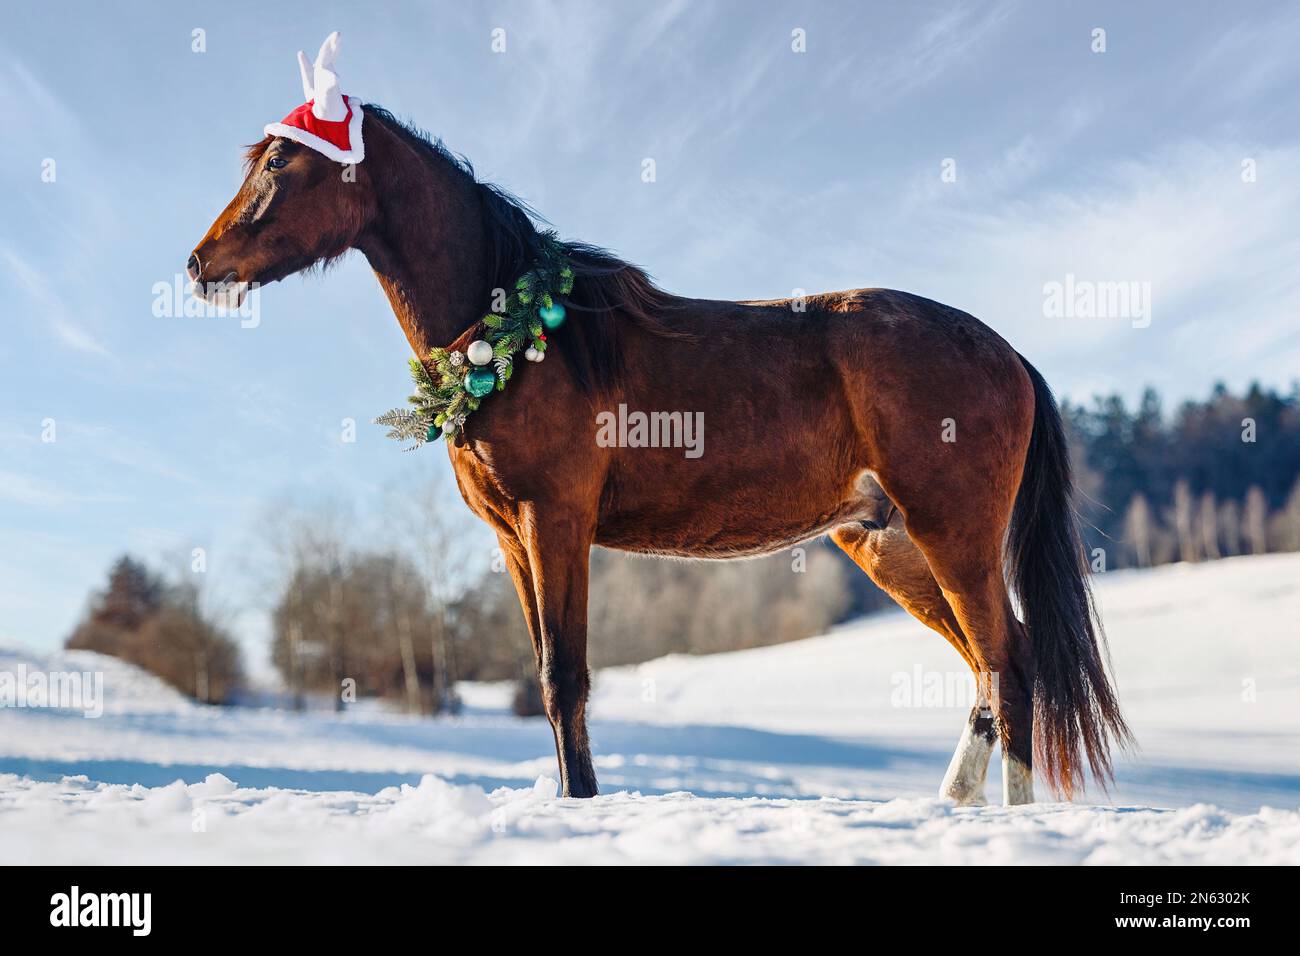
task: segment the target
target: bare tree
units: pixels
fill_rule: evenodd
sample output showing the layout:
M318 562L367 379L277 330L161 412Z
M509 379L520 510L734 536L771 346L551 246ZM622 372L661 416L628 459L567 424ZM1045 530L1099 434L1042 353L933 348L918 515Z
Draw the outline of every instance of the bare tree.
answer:
M1224 546L1224 555L1229 556L1240 555L1242 546L1241 509L1237 502L1231 499L1227 499L1219 506L1218 523Z
M284 658L276 662L289 691L294 708L300 710L305 707L306 674L320 656L327 662L333 684L333 707L342 708L340 646L342 640L341 595L336 584L343 571L344 540L351 524L349 511L336 502L328 501L306 509L281 501L269 507L260 526L272 568L261 576L272 589L267 596L283 619L284 634L276 649ZM322 573L336 585L311 595L304 590L310 571Z
M357 695L403 700L409 713L422 713L433 708L433 669L431 653L417 644L414 636L426 628L429 615L426 591L419 572L409 558L397 552L360 552L348 549L336 564L299 567L273 611L273 660L287 680L295 663L303 687L342 702L340 674L354 682ZM296 661L289 654L295 635L300 635Z
M1272 522L1277 549L1283 551L1300 551L1300 477L1297 477L1282 508L1275 515Z
M1249 546L1251 554L1264 554L1268 551L1266 530L1267 512L1267 501L1261 488L1253 484L1248 490L1245 501L1243 527L1245 539Z
M142 564L125 556L113 566L106 590L92 596L85 617L66 641L69 648L94 650L127 660L154 674L182 692L203 703L225 703L242 682L242 668L238 646L210 615L204 612L200 588L190 575L171 582L155 574Z
M1215 497L1212 491L1206 490L1201 497L1198 511L1197 524L1199 529L1201 553L1208 561L1220 558L1218 523L1218 511Z
M1175 485L1173 495L1172 521L1177 537L1179 561L1192 562L1197 560L1197 551L1195 537L1193 533L1193 498L1186 479L1179 479Z
M405 608L398 613L396 620L406 694L408 713L417 714L421 712L421 694L416 662L413 627L410 613Z
M1134 495L1130 502L1124 519L1125 537L1132 551L1136 567L1144 568L1152 566L1152 520L1151 509L1145 496L1140 493Z
M426 618L426 588L415 568L406 561L391 557L386 562L384 585L387 614L399 652L407 710L411 714L421 714L424 708L415 639L416 629L423 626ZM437 662L434 663L433 709L437 709Z
M435 478L413 489L404 485L389 489L385 508L387 525L393 535L418 558L428 596L427 640L434 659L434 696L438 709L457 710L460 704L454 686L459 677L456 646L446 612L474 583L476 573L491 564L491 550L495 543L488 532L467 520L457 493L443 481Z

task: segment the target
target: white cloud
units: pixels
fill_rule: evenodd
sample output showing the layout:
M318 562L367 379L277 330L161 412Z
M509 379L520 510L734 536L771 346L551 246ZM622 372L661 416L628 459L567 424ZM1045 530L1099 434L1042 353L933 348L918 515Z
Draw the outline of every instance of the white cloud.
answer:
M993 36L1007 19L1014 5L1008 1L983 7L955 5L935 16L925 18L907 35L875 35L872 23L858 26L873 39L868 56L858 49L827 76L831 85L848 84L855 96L881 108L894 106L903 98L935 81L956 65L965 61L980 45Z
M61 342L78 351L87 352L107 357L112 357L110 352L85 330L63 319L53 319L52 325L57 336Z
M18 288L25 292L34 309L30 310L32 320L47 325L61 343L77 351L113 359L112 353L78 322L72 318L70 309L59 294L53 288L45 273L35 267L11 245L0 246L0 259L7 267Z
M1143 364L1163 364L1164 385L1184 394L1189 386L1199 391L1220 375L1240 381L1267 365L1300 368L1300 347L1294 333L1300 308L1300 283L1293 270L1300 247L1293 225L1300 217L1300 183L1284 173L1300 164L1300 146L1260 151L1232 143L1185 142L1154 156L1120 162L1090 186L1044 192L1011 202L1000 195L943 206L938 199L930 206L924 247L908 234L890 242L890 255L901 275L987 320L1024 351L1058 362L1066 381L1090 377L1089 361L1121 374ZM1142 329L1122 320L1048 319L1042 314L1042 285L1069 274L1085 280L1150 282L1153 301L1151 327ZM1259 159L1260 181L1243 183L1239 160L1250 153Z
M119 503L130 499L118 495L70 491L25 474L4 470L0 474L0 499L17 505L52 508L91 503Z

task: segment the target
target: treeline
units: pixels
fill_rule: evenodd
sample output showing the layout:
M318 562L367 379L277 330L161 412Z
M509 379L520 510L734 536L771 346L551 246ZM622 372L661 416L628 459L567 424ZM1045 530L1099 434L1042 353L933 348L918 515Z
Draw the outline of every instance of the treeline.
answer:
M516 679L532 670L532 654L519 607L510 608L491 584L465 572L466 567L487 565L481 537L470 532L468 516L446 514L451 503L428 488L411 495L399 495L387 503L384 528L359 529L336 503L280 513L263 529L274 565L263 571L271 587L272 662L295 708L306 706L310 698L330 701L337 710L354 698L381 698L413 715L456 711L460 705L454 689L458 681ZM510 598L514 593L507 576L497 574Z
M112 566L106 588L92 595L82 619L65 643L68 648L97 651L127 660L158 676L179 691L203 703L224 704L241 685L243 676L239 649L231 637L202 611L199 587L188 580L169 581L130 556L123 556Z
M375 696L402 700L412 714L438 711L447 703L445 682L434 680L447 672L435 666L443 636L443 623L429 606L425 584L417 568L397 554L358 553L331 560L306 562L295 569L272 613L273 634L272 661L299 708L303 707L303 695L310 691L328 694L340 710L349 684L357 696Z
M1089 406L1062 403L1069 430L1089 549L1104 549L1108 567L1145 567L1177 561L1200 561L1245 554L1300 550L1300 384L1285 395L1253 384L1241 397L1219 384L1205 401L1186 401L1169 415L1155 392L1149 388L1131 410L1118 395L1095 398Z
M540 712L533 651L513 583L495 555L481 574L451 596L439 592L440 568L421 569L414 558L402 552L366 550L328 531L331 522L301 522L302 540L288 550L294 556L272 612L273 632L272 660L297 706L304 706L307 695L328 696L341 708L348 694L388 699L411 713L455 712L459 705L454 689L458 681L517 680L516 713ZM651 560L595 549L592 554L589 659L593 667L642 661L670 653L705 653L794 640L820 633L841 617L850 599L844 568L819 543L758 561L710 563ZM435 524L422 529L422 545L442 564L454 564L452 535L443 541Z
M455 712L460 706L454 690L456 681L516 679L532 672L532 656L526 631L509 580L482 580L453 600L443 602L430 589L417 564L400 552L353 551L343 546L338 558L327 563L309 560L295 570L273 608L272 662L299 709L309 693L330 698L337 710L352 696L388 699L412 714Z
M641 557L600 549L593 549L589 607L590 660L595 667L639 662L672 653L712 653L786 642L820 634L840 620L851 605L854 576L867 580L861 572L837 559L838 549L823 542L810 542L803 546L758 559L737 561L683 561Z

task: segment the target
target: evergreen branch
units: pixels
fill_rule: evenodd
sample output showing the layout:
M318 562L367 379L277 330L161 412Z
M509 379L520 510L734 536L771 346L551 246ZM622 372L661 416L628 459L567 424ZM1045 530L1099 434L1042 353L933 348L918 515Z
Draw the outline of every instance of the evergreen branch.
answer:
M480 318L484 339L492 348L490 367L494 374L493 390L502 391L514 372L513 356L529 347L544 355L547 345L537 307L550 308L559 296L571 293L574 273L565 258L563 248L552 231L542 235L537 262L515 281L515 290L506 297L502 312L488 312ZM408 399L409 409L393 409L374 420L389 429L387 437L414 442L410 450L433 440L439 430L449 441L459 434L468 415L479 408L482 398L469 393L470 372L474 369L461 353L442 348L431 348L425 363L414 357L408 360L415 389Z

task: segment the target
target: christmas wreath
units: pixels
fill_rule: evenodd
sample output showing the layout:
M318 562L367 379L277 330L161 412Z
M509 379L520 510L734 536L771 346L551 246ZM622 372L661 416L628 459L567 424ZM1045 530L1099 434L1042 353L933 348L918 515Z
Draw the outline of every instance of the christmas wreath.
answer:
M375 419L375 423L389 427L388 438L414 442L408 451L442 436L451 441L461 432L467 419L493 391L503 391L512 374L514 357L522 351L527 362L543 362L547 348L546 330L556 330L564 321L567 313L559 298L572 292L574 277L561 244L552 231L542 234L539 253L531 268L516 280L514 289L504 298L499 311L488 312L477 323L480 335L463 352L433 347L424 362L415 356L409 360L416 391L408 398L409 408L395 408Z

